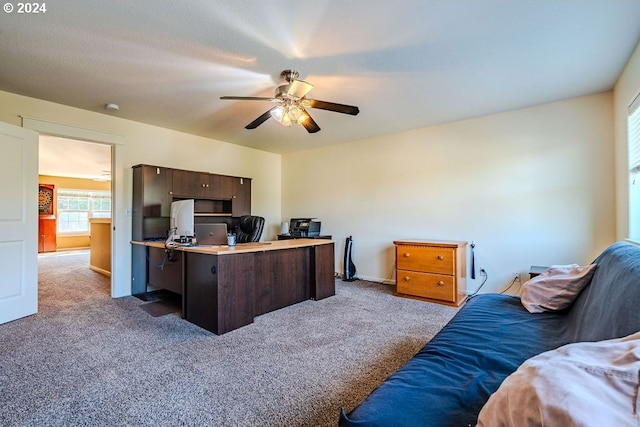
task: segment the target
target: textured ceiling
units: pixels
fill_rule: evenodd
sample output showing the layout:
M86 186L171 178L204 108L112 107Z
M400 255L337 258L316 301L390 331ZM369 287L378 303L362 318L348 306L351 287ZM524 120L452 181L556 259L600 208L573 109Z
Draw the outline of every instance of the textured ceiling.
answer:
M307 1L291 0L194 0L186 1L164 0L66 0L46 3L47 13L36 15L0 14L0 90L16 93L277 153L284 153L397 132L610 90L640 37L640 0L366 0ZM273 106L269 102L219 100L221 95L272 96L281 71L288 68L298 69L301 78L313 84L311 98L360 106L360 114L356 117L315 109L310 111L322 131L310 135L300 126L285 128L271 119L253 131L243 127ZM121 110L108 113L103 106L108 102L118 103Z
M111 180L111 147L107 145L77 141L49 136L41 135L39 139L39 175L46 175L101 180Z

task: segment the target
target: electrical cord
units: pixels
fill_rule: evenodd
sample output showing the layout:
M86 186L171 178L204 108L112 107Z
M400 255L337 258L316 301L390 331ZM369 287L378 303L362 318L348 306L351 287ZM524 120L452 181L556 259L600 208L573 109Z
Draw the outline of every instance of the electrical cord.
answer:
M146 257L146 258L150 266L163 270L167 259L167 252L165 249L165 254L163 257L161 264L155 264L150 258L147 250Z
M178 228L173 228L169 230L168 236L165 242L165 249L170 250L175 248L179 246L179 244L174 241L175 236L177 229Z
M164 244L165 252L161 263L159 264L154 263L149 256L148 251L146 254L146 258L150 266L163 270L167 261L171 262L175 262L178 260L175 256L174 250L179 247L184 247L193 245L190 243L179 243L174 241L175 231L178 229L174 228L169 231L169 235Z
M173 228L169 230L169 235L165 242L165 249L168 251L173 251L173 249L180 247L186 247L193 246L193 241L190 241L183 243L176 242L175 239L177 228Z
M478 288L472 293L467 296L468 299L470 299L476 296L480 290L484 285L488 279L488 275L484 269L481 269L480 272L483 276L484 274L484 279Z
M514 277L512 281L508 287L499 293L501 294L505 294L514 284L515 283L520 281L518 277Z

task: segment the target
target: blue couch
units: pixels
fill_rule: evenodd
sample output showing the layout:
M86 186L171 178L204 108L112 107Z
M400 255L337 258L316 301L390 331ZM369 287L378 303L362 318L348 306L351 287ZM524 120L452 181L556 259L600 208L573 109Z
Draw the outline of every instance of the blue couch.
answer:
M492 393L496 391L505 378L530 357L569 343L619 338L640 331L640 247L629 243L618 242L605 249L595 260L597 267L590 283L580 294L569 308L560 312L532 314L525 310L518 297L496 294L484 294L471 298L445 327L410 360L369 395L366 400L347 415L343 409L339 422L339 427L435 426L475 426L479 412Z

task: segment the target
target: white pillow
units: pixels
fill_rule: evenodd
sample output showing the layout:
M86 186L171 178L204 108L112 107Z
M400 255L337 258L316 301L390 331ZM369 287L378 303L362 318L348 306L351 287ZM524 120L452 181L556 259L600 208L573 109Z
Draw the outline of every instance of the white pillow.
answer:
M586 285L590 283L592 277L596 267L596 263L585 266L580 266L576 264L560 265L550 267L539 275L529 280L523 284L521 292L521 301L524 307L531 313L539 313L547 311L555 311L564 309L570 305Z
M574 343L535 356L523 363L514 373L507 377L498 389L489 399L480 412L477 427L527 426L556 426L571 427L575 426L622 427L640 425L638 413L640 381L640 332L623 338L597 342Z

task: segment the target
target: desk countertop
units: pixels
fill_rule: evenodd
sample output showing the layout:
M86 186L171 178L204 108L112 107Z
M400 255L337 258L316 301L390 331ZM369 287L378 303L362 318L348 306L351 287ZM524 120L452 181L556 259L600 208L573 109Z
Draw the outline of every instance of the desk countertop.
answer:
M291 240L283 240L249 243L240 243L235 246L221 245L185 246L177 246L172 249L188 252L216 255L224 255L238 253L262 252L266 251L275 250L333 244L334 240L320 239L293 239ZM131 244L165 249L165 242L159 241L132 241Z
M89 221L92 224L111 224L111 218L90 218Z

